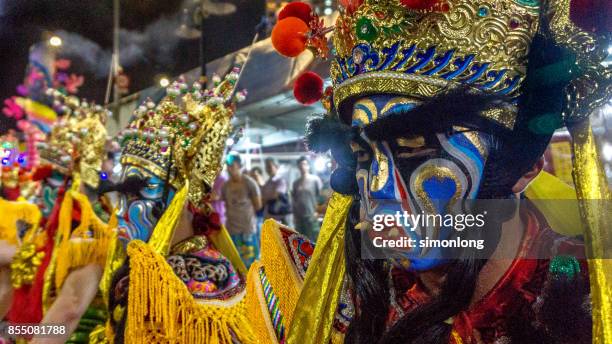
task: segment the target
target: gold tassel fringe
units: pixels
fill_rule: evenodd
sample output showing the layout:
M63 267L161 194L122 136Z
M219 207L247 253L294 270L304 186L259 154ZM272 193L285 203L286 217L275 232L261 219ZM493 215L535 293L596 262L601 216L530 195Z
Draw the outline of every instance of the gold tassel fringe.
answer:
M137 239L129 243L127 251L130 258L129 294L127 311L126 338L130 338L130 343L155 343L232 344L232 334L241 343L247 344L256 342L246 314L246 304L245 292L224 301L209 301L201 304L195 300L184 284L175 274L162 255L158 254L151 246Z
M264 296L263 290L260 281L259 272L263 265L259 261L255 261L250 267L247 280L247 310L252 327L256 337L261 344L279 344L272 324L267 306L267 302Z
M274 219L267 219L262 226L261 243L261 262L265 269L269 281L279 299L279 306L284 318L286 327L291 323L300 293L302 289L303 281L299 274L287 249L280 232L279 224Z
M97 217L86 195L70 189L66 194L61 204L58 227L58 236L57 250L54 254L57 258L55 266L55 286L58 291L72 268L73 269L91 264L105 265L109 244L111 240L114 236L113 231L117 224L116 218L113 214L109 223L105 223ZM72 232L72 214L75 200L80 206L81 220L79 226Z
M20 245L17 226L19 221L22 221L31 227L27 232L26 236L30 233L35 233L38 229L42 214L36 205L23 201L8 201L0 198L0 213L3 219L0 222L0 240L6 241L11 245L19 246ZM27 241L24 235L23 242Z

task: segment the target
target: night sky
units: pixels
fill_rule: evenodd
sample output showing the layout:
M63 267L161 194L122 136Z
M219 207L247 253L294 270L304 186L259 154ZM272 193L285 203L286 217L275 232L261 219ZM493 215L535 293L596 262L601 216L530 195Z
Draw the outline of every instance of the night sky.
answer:
M58 32L66 38L60 56L65 55L74 62L69 72L85 75L85 82L78 95L102 103L104 97L109 57L112 45L112 0L0 0L0 100L15 95L15 87L22 82L28 58L28 50L31 45L41 40L46 31ZM183 6L195 0L176 1L160 0L121 0L121 36L122 46L121 63L130 80L130 93L153 85L158 74L177 75L200 65L199 40L182 40L173 33L181 22ZM225 0L238 6L236 13L222 17L209 17L203 26L206 45L205 60L209 61L246 46L251 42L257 25L265 11L265 0Z

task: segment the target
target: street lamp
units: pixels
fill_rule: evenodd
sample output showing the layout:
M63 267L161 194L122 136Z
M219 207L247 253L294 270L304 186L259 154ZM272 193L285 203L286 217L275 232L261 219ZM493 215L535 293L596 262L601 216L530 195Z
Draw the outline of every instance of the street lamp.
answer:
M54 47L60 47L62 44L63 43L61 38L59 36L53 35L55 36L51 36L49 40L49 44Z

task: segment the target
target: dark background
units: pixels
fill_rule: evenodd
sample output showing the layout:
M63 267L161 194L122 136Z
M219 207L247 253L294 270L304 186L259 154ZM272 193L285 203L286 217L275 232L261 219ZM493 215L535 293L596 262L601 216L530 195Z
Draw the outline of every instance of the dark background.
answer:
M102 104L106 87L109 55L112 47L113 0L0 0L0 101L16 94L15 89L23 80L25 69L28 62L28 52L31 45L42 40L46 32L62 32L69 36L60 49L59 57L66 57L73 61L70 71L85 76L85 82L77 95ZM199 40L184 40L175 35L174 30L181 24L183 6L189 1L155 0L121 0L122 56L121 64L130 80L129 91L133 92L151 86L159 74L174 76L200 66ZM224 0L237 6L237 12L223 17L210 17L205 21L203 34L205 39L204 61L209 61L246 46L251 42L257 25L265 13L265 0ZM0 125L4 128L12 126L4 116L0 115Z

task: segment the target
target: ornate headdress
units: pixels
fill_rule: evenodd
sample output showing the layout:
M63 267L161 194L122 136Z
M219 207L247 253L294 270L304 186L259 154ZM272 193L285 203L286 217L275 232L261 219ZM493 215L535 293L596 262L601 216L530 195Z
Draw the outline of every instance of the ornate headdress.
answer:
M105 151L105 146L107 139L107 132L105 128L105 122L109 115L108 111L99 105L91 104L85 101L79 101L77 97L63 95L60 91L49 89L48 93L54 97L56 102L63 105L64 114L53 127L47 141L39 143L41 164L49 164L62 173L68 175L77 174L84 183L93 188L97 188L100 178L100 173Z
M524 0L512 1L486 1L454 0L415 5L406 5L407 1L387 0L366 0L352 11L345 10L337 21L333 40L338 57L332 62L331 74L334 85L334 103L338 107L346 100L357 96L375 93L395 93L411 97L417 100L433 96L443 89L454 84L468 84L485 91L512 96L518 96L521 83L525 77L528 51L531 41L538 29L540 7L537 1ZM486 113L492 119L511 129L515 119L516 111Z
M569 49L574 54L580 72L594 68L605 56L605 46L596 40L593 35L582 30L571 22L569 0L543 2L530 0L341 0L342 7L333 32L334 57L331 63L331 78L333 85L333 105L339 110L361 96L379 93L392 93L412 98L417 101L429 98L457 85L467 85L485 92L518 99L527 75L527 64L532 42L537 33L544 33L557 44ZM273 32L273 44L283 55L294 56L307 47L316 52L311 41L327 33L330 29L320 29L316 15L303 13L304 9L291 2L279 15L279 21ZM517 119L517 107L508 107L483 112L482 116L505 128L512 129ZM603 82L600 76L589 79L594 83ZM562 74L577 73L561 70ZM303 49L293 50L297 46Z
M147 100L135 110L132 120L118 136L122 147L122 163L136 165L146 169L162 179L167 180L178 190L188 182L189 187L188 196L192 204L198 206L210 189L214 180L222 167L221 161L226 141L231 132L231 122L236 102L242 98L244 94L235 92L235 85L241 68L235 67L224 79L216 81L214 86L211 90L204 89L198 81L190 87L181 79L168 87L167 96L156 105L153 101Z
M556 128L566 125L573 138L574 179L578 198L581 202L581 215L588 228L585 232L586 243L591 257L609 257L612 241L609 234L609 208L587 200L612 200L598 156L596 144L588 122L589 114L608 100L612 93L611 70L599 64L606 56L607 44L576 24L569 11L586 13L593 9L584 2L564 0L338 0L342 6L334 29L333 42L335 51L331 67L332 90L331 103L339 114L358 97L376 94L396 94L420 101L429 99L457 85L464 85L483 92L507 97L513 100L514 106L480 112L479 116L500 127L542 142L544 147ZM325 294L328 303L319 303L314 309L307 294L303 293L300 303L310 306L295 312L299 324L289 330L288 342L308 338L311 343L328 340L330 330L318 319L332 319L339 295L340 286L333 284L321 289L321 281L342 279L335 275L330 276L328 264L345 265L340 243L344 228L343 223L333 230L322 232L310 266L324 265L317 271L308 271L303 290L316 290L315 294ZM593 310L593 339L600 344L612 338L612 327L607 319L612 315L610 279L612 268L598 259L589 261ZM328 31L317 29L311 17L299 11L297 6L290 4L289 17L280 18L276 27L277 37L271 41L282 55L295 56L307 47L312 49L311 38ZM548 126L541 133L531 127L534 122ZM536 54L551 53L555 60ZM535 43L550 49L532 49ZM337 213L347 209L333 208ZM540 58L539 65L532 63Z

